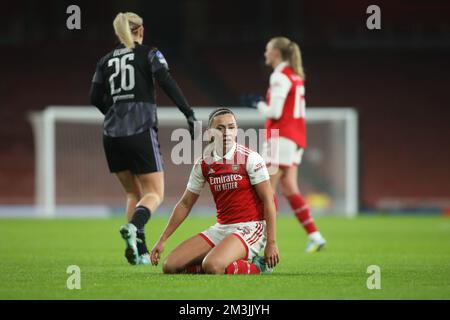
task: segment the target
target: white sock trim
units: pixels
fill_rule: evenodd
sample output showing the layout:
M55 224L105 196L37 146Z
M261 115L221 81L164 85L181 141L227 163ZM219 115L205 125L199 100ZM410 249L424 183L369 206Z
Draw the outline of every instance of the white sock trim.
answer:
M312 240L318 242L318 241L322 241L323 239L323 238L320 232L318 231L316 231L311 233L307 236Z

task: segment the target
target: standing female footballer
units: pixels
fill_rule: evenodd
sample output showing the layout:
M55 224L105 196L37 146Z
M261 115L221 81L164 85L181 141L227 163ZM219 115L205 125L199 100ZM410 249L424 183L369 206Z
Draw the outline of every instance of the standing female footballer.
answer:
M306 147L305 104L305 91L304 82L305 78L299 46L295 42L283 37L275 37L266 44L265 57L265 64L273 68L273 72L270 77L270 85L267 95L267 103L258 97L247 96L244 102L249 107L257 108L266 119L265 127L266 131L266 139L264 155L268 165L276 165L280 169L270 176L272 187L275 192L280 181L282 193L287 199L298 220L302 224L310 239L306 248L306 252L315 252L321 250L325 245L326 241L316 227L308 205L300 192L298 184L298 167L301 162L303 152ZM271 139L272 129L278 129L279 137ZM267 150L278 150L279 157L269 154Z
M98 61L92 83L90 95L92 104L98 108L105 116L103 126L103 144L110 172L116 175L126 194L126 214L129 223L121 227L120 232L126 243L125 256L130 264L150 264L150 256L146 246L144 226L163 200L164 193L163 164L157 135L158 127L154 81L155 79L184 115L187 119L191 135L193 135L195 116L178 86L168 71L168 64L159 49L142 45L144 34L143 19L136 14L128 12L118 14L114 20L113 25L120 44Z
M217 223L206 230L184 241L169 254L163 263L163 273L170 273L249 274L270 273L279 260L279 254L276 242L276 210L268 172L263 159L258 153L236 143L237 129L236 119L232 111L227 108L219 108L210 114L208 126L213 133L213 140L202 158L197 161L192 169L187 187L181 199L174 209L167 225L151 253L151 260L154 265L158 265L166 241L187 217L197 200L205 182L208 182L216 205L217 213ZM264 257L258 256L259 251L265 248Z

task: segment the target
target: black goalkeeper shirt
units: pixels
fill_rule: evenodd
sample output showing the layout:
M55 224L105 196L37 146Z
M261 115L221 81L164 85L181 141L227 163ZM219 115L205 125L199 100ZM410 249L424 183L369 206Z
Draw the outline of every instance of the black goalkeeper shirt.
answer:
M97 107L105 116L104 123L104 134L111 137L120 137L134 135L158 126L155 92L155 79L187 118L193 113L177 84L170 75L168 65L163 55L158 49L135 43L135 49L129 49L121 44L102 58L97 64L91 87L91 103Z

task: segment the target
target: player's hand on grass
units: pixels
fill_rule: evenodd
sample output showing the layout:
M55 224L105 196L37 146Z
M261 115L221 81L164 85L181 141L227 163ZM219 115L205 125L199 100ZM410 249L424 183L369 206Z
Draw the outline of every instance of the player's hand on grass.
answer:
M240 96L240 102L242 105L247 107L256 109L259 102L264 100L265 99L261 96L260 96L253 94L245 94Z
M158 241L153 248L151 252L151 261L152 265L158 265L161 255L164 250L164 242L160 241Z
M265 260L270 269L276 266L279 262L279 251L277 246L275 242L271 243L267 243L266 245L265 252Z

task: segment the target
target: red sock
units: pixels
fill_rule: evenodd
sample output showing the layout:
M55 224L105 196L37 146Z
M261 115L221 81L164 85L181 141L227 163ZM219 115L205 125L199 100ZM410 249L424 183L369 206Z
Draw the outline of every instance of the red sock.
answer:
M185 273L190 274L200 274L204 273L201 264L196 264L198 265L191 265L186 267L185 272Z
M317 231L313 218L310 212L309 205L305 201L302 195L299 193L287 197L288 200L293 211L296 216L298 221L302 224L306 232L309 234Z
M228 266L225 271L225 274L258 274L261 272L260 271L257 266L248 261L242 260L237 260Z

